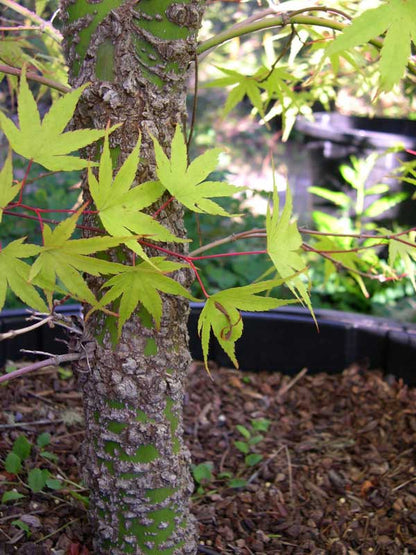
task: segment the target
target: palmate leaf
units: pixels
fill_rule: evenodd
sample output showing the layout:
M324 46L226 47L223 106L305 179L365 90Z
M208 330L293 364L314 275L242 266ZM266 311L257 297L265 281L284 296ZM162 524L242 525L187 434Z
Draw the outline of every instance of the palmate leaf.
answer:
M15 68L22 68L26 63L33 67L37 68L42 74L45 74L46 65L39 57L34 54L34 44L20 36L7 36L3 35L1 38L0 53L0 60L1 64L9 65ZM17 78L8 74L8 83L9 87L12 86L12 91L13 95L17 89ZM0 83L5 74L0 72Z
M182 204L194 212L225 216L231 216L226 211L211 199L217 197L227 197L242 189L223 182L204 181L211 172L216 169L221 149L217 148L212 149L199 156L188 166L187 149L183 134L179 125L177 125L171 147L171 159L167 157L157 139L153 137L157 167L157 174L162 185Z
M228 77L216 79L205 86L212 87L223 87L231 85L235 85L232 89L227 98L223 111L224 116L228 114L246 95L262 117L264 117L264 104L261 95L261 90L264 86L261 81L261 77L269 73L267 69L263 67L258 70L254 76L248 76L240 73L234 70L218 67L219 70L228 75Z
M88 165L87 161L69 154L105 136L106 130L97 130L85 129L67 132L63 132L72 117L77 103L87 84L69 93L55 101L49 111L41 121L36 102L27 84L25 67L23 68L20 83L18 98L18 105L19 127L15 125L13 121L0 112L0 125L14 151L24 157L35 161L50 171L70 171L84 168ZM113 126L110 131L114 130L117 126Z
M287 280L286 284L294 295L304 304L306 305L315 319L308 291L307 286L298 274L290 280L289 278L296 272L300 272L306 270L306 264L299 252L302 245L302 238L298 230L296 222L292 221L292 210L293 204L289 186L286 191L286 202L281 214L279 214L279 198L276 187L274 185L273 198L273 214L268 206L266 218L267 244L267 251L278 273L283 279Z
M272 69L271 71L264 68L267 78L262 85L267 93L269 102L274 99L278 99L278 103L270 103L272 107L263 119L268 122L278 113L282 115L282 141L285 142L288 138L296 120L296 116L303 111L308 102L308 100L305 96L305 92L295 90L294 85L297 79L295 75L291 74L283 67L279 66Z
M13 185L13 176L12 163L11 150L9 152L3 167L0 173L0 224L2 220L3 211L7 206L18 194L20 189L20 185Z
M93 311L110 303L120 297L118 330L120 335L122 327L140 302L152 316L158 329L159 328L162 314L162 302L159 292L182 296L192 300L196 300L185 288L173 279L163 274L171 273L183 267L183 264L168 261L161 257L151 257L152 264L145 261L135 266L123 266L123 270L117 275L109 279L103 287L110 288L103 296Z
M393 266L398 258L402 260L405 268L406 273L410 280L416 292L416 231L412 231L407 234L400 235L400 239L407 242L404 243L393 238L389 241L389 251L388 262L390 266Z
M29 281L30 266L21 260L21 258L28 258L38 254L41 247L30 244L24 244L25 238L19 238L0 250L0 311L3 308L6 296L6 292L8 287L27 305L40 312L47 312L48 308L36 289Z
M137 241L137 236L145 236L154 241L175 242L184 242L184 240L177 237L149 215L139 211L149 206L161 197L165 189L159 181L146 182L132 188L135 178L139 161L140 139L114 178L110 151L107 134L106 136L99 165L98 181L90 168L88 178L90 192L99 213L99 217L106 231L113 236L135 237L134 239L125 241L126 245L144 259L149 260L142 247Z
M221 346L238 369L238 364L235 354L235 343L241 337L243 330L243 322L239 310L252 311L264 311L295 302L298 300L272 298L256 295L260 293L281 285L285 280L279 279L265 281L245 286L228 289L217 293L208 298L200 315L198 323L198 332L201 338L204 360L207 369L209 344L211 329Z
M357 252L331 252L329 255L334 262L327 258L324 259L325 279L326 281L333 273L334 275L337 271L336 263L338 262L351 276L357 283L361 290L364 296L368 298L369 294L366 287L362 276L358 273L363 262L358 255ZM346 248L345 244L343 245L339 238L332 238L323 236L313 245L316 250L325 252L326 251L340 251Z
M60 280L70 295L78 300L87 302L94 305L97 301L81 275L84 271L93 276L116 273L123 269L123 265L92 257L88 255L114 247L124 242L125 238L97 237L82 239L70 240L81 212L83 208L62 222L53 230L44 223L43 234L44 245L39 248L39 255L31 268L29 276L30 281L44 289L50 304L53 292L58 289L57 280Z
M316 186L312 186L308 188L308 192L316 195L328 200L337 206L341 208L346 209L352 204L352 200L350 198L346 193L339 191L332 191L326 188Z
M411 42L416 43L416 0L390 0L380 6L366 11L356 18L335 40L326 50L329 56L362 44L385 33L379 66L380 72L380 86L382 90L389 91L399 82L403 75L411 53Z

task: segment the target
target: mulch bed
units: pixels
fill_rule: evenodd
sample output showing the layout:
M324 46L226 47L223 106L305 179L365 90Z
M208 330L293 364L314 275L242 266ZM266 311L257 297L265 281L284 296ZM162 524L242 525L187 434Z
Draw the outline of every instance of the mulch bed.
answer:
M185 431L195 465L204 464L213 471L198 486L192 506L200 526L200 553L213 554L389 554L416 554L416 392L391 376L354 366L337 375L300 373L295 379L281 374L243 373L211 366L211 380L200 363L195 363L190 373L185 412ZM74 555L93 554L83 497L89 494L80 487L76 461L83 435L81 399L72 377L64 379L52 368L16 380L0 388L0 432L0 494L14 487L26 497L0 505L0 553ZM33 493L4 470L4 460L17 436L24 434L35 446L38 435L44 432L51 433L51 444L44 448L58 456L55 463L40 455L41 448L33 448L26 467L48 468L52 475L69 479L62 490ZM246 454L236 447L235 441L249 442L256 435L249 448L249 455L262 455L262 459L254 457L245 460ZM12 523L17 520L28 525L31 535Z

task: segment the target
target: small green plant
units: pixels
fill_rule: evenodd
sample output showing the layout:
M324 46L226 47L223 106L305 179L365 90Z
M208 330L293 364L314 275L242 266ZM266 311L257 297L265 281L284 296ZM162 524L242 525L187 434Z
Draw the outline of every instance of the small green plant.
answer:
M309 188L310 192L332 203L339 208L341 218L345 220L342 224L349 230L359 232L363 229L374 229L378 226L374 221L369 223L370 219L377 218L407 198L408 194L404 192L389 193L389 185L382 183L367 186L368 178L376 163L379 156L376 152L365 158L350 156L350 164L342 164L339 168L339 172L346 183L356 192L352 197L348 192L338 191L332 191L327 188L314 186ZM319 222L323 215L319 212L314 212L313 217L319 228Z
M245 455L244 460L245 464L250 467L259 463L263 459L262 455L253 451L253 448L264 439L263 433L267 432L271 422L267 419L253 419L251 422L251 430L242 425L237 425L236 428L245 440L238 440L234 441L234 444L237 449Z
M12 525L24 531L29 539L32 533L28 524L20 519L19 519L12 521Z
M325 308L337 308L341 310L369 313L376 315L414 320L414 309L411 305L411 298L414 294L410 281L397 281L393 275L388 276L388 263L386 259L390 254L384 241L374 242L370 237L366 239L364 235L376 231L381 231L381 223L374 220L387 215L388 211L408 197L406 192L389 193L389 185L382 183L367 186L368 178L376 163L379 154L373 153L366 158L361 159L354 156L350 157L350 164L342 164L338 170L349 189L344 191L334 191L327 188L314 186L309 188L310 192L324 199L333 205L332 214L316 210L312 215L316 229L325 235L331 229L335 234L331 238L321 236L313 247L328 252L325 257L312 256L310 270L315 285L311 293L314 306ZM356 247L355 237L364 234L360 256ZM386 277L382 283L375 279L364 282L364 278L384 274ZM345 271L330 275L338 263L343 263ZM403 164L403 171L409 173L412 168L410 164ZM403 266L396 269L403 276L407 272ZM393 227L399 232L398 225L393 222ZM342 262L340 253L343 249Z
M26 493L22 493L14 488L3 493L1 502L5 503L23 498L29 489L32 493L40 493L46 488L53 490L60 490L64 484L57 478L46 468L29 468L30 459L39 456L53 462L57 462L57 456L53 453L45 449L51 442L51 437L49 433L41 433L37 438L35 447L24 435L20 435L14 442L11 450L7 455L4 462L4 470L15 478L17 480L8 483L14 486L20 485ZM26 482L22 477L26 477Z
M243 488L247 485L247 480L243 478L239 477L235 477L231 472L226 471L219 474L218 478L224 480L226 480L227 486L234 489Z
M213 463L210 461L206 461L195 465L196 464L191 465L191 469L193 477L197 485L196 493L201 495L205 493L207 487L213 480Z

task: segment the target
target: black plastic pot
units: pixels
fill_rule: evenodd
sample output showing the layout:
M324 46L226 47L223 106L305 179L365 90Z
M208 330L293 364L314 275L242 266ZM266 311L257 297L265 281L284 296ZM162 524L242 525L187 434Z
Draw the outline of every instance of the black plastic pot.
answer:
M310 372L338 373L354 362L366 363L371 368L377 368L401 378L410 385L416 385L416 325L398 323L391 320L329 310L317 310L316 314L319 325L319 333L307 309L288 307L265 313L243 313L244 327L243 337L237 344L236 352L242 370L257 371L279 371L293 375L306 366ZM59 342L65 337L61 329L43 326L34 331L0 343L0 366L7 360L16 360L21 358L20 348L59 353L66 352L64 343ZM197 332L197 322L202 307L198 304L192 304L189 322L190 346L193 359L202 360L201 344ZM21 310L0 312L0 331L26 326L25 312ZM222 366L230 366L231 362L213 339L210 351L210 358ZM60 308L67 314L81 314L79 305Z
M312 185L328 187L332 189L348 191L339 173L339 166L349 161L350 156L354 155L359 158L365 158L370 154L376 151L380 155L366 182L367 187L380 183L386 183L392 192L405 191L411 196L414 191L414 187L408 184L399 182L392 176L392 172L403 162L412 159L405 151L384 153L387 149L401 144L407 149L416 150L416 121L385 118L369 118L354 116L347 116L334 112L330 113L322 112L314 115L314 121L310 121L304 118L299 118L295 127L305 138L309 155L308 162ZM407 200L383 215L381 220L385 221L393 218L402 225L413 226L416 219L416 205L415 201ZM324 206L324 201L314 200L315 207L319 207L320 202ZM372 202L377 197L371 197Z

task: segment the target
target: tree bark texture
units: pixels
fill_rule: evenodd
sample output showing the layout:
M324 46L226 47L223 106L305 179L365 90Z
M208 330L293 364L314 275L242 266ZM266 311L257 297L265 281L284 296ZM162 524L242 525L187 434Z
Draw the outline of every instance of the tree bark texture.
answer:
M78 368L83 391L86 425L86 447L83 463L86 482L90 489L90 513L95 532L95 549L97 554L175 554L196 552L195 524L189 510L189 498L194 486L189 473L189 454L183 444L182 409L185 377L190 358L187 343L188 304L179 298L165 297L161 328L157 330L144 310L138 311L124 327L120 341L114 346L113 337L116 324L112 318L101 314L94 315L86 324L85 336L91 356ZM181 3L165 0L62 0L61 6L64 19L65 52L70 71L70 83L75 87L90 82L78 106L74 121L75 128L103 128L110 122L124 124L110 136L110 147L119 167L142 134L141 160L137 174L137 184L156 178L151 133L167 150L177 123L184 123L186 116L186 86L190 66L195 57L196 38L205 2L201 0L185 0ZM181 208L172 201L158 216L159 221L177 235L185 236ZM189 273L184 271L176 277L185 286L189 281ZM91 280L90 287L99 296L100 280ZM169 245L173 249L184 249L182 245ZM127 256L120 251L116 256Z

